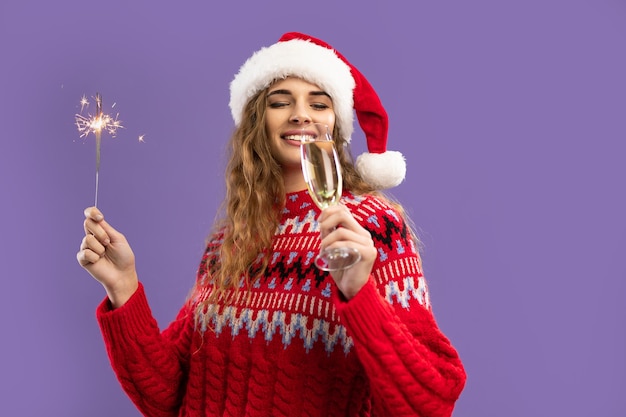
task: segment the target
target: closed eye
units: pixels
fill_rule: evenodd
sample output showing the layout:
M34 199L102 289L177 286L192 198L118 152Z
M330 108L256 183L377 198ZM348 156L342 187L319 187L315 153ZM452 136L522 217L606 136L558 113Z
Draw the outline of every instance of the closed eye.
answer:
M271 108L280 108L288 106L291 103L287 102L271 102L267 105Z

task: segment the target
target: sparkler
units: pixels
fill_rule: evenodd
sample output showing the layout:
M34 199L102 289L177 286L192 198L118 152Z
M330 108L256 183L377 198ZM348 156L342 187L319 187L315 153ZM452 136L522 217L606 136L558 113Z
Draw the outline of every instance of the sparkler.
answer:
M82 115L83 110L89 106L89 102L85 96L80 99L81 109L81 114L75 114L75 123L78 129L81 138L88 136L90 133L94 133L96 140L96 147L95 200L94 206L97 207L98 199L99 172L100 164L100 151L101 135L103 130L107 131L112 137L115 137L117 129L123 127L118 119L119 114L116 114L114 118L107 114L104 114L102 104L102 96L97 92L95 97L96 105L96 110L95 115L87 114L87 116Z

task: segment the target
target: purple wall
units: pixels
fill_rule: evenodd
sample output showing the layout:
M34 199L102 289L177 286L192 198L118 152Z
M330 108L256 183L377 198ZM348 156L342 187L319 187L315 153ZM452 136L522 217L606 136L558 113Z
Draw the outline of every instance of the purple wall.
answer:
M406 205L424 242L424 261L438 323L459 350L468 371L468 384L455 410L455 417L626 416L626 304L626 195L626 2L619 0L433 1L397 2L321 1L310 3L270 2L167 2L165 7L150 1L1 1L0 8L0 257L2 272L0 383L0 416L138 416L110 370L93 311L105 292L76 263L75 256L82 234L82 210L94 201L94 139L80 140L72 121L80 96L102 92L107 109L115 102L125 127L115 139L103 137L99 202L109 221L125 233L137 252L138 269L158 321L163 327L173 318L192 283L205 238L221 199L224 144L232 126L228 106L228 83L245 58L289 30L304 31L327 40L363 71L378 91L391 117L390 148L404 152L409 164L408 180L393 193ZM362 149L362 138L356 137L356 153Z

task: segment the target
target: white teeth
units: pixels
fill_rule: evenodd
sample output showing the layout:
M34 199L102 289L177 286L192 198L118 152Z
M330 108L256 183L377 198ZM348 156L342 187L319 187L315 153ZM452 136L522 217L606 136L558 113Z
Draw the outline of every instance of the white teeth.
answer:
M286 135L282 137L284 138L282 139L288 140L301 141L314 140L315 138L315 136L311 135Z

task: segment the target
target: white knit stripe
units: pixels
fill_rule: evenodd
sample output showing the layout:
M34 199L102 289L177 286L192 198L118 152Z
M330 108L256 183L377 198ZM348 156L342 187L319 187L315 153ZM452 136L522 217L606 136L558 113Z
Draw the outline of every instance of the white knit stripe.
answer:
M314 233L316 234L308 235L293 236L287 235L277 237L272 248L274 252L302 250L314 250L318 248L320 238L318 233Z

